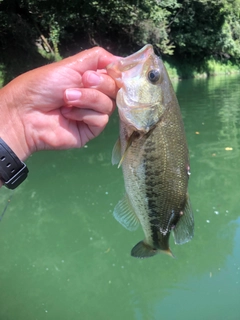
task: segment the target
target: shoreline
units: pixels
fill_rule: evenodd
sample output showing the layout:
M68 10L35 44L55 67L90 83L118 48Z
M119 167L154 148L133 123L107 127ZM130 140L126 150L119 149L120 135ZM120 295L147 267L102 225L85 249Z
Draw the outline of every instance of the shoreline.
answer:
M180 81L188 79L206 79L210 77L221 76L225 75L226 76L236 74L240 74L240 63L229 61L231 60L220 62L217 60L212 59L199 63L192 64L188 62L184 61L181 63L174 57L170 56L162 59L171 80L174 81ZM8 74L5 66L0 64L0 88L11 80L17 76L18 66L14 67L13 63ZM27 66L22 65L21 71L26 72L30 70L49 63L50 61L46 59L44 64L42 60L40 64L35 61L31 64L25 65Z
M240 74L240 64L236 62L228 61L219 62L218 60L210 59L205 61L200 64L193 64L185 62L181 64L176 60L170 56L170 59L162 60L168 72L169 76L172 80L179 80L179 81L187 79L199 79L225 75Z

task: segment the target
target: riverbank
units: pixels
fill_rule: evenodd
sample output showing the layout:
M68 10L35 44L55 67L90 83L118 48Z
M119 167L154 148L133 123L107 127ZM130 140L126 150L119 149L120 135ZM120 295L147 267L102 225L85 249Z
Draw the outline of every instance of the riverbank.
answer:
M212 76L233 74L236 73L240 73L240 62L228 60L218 60L212 59L199 63L190 61L180 61L175 58L170 56L170 57L163 57L164 64L167 70L171 80L179 80L193 78L206 78ZM19 74L48 63L52 62L55 59L44 59L42 55L36 60L36 53L30 63L31 59L23 61L19 64L19 59L9 59L9 63L4 64L0 64L0 87L1 87Z
M222 60L222 61L214 59L207 60L203 62L199 63L193 63L185 61L181 62L176 60L172 57L165 59L164 63L169 75L172 80L177 80L193 78L206 78L212 76L223 75L227 75L236 73L240 73L240 63L229 60Z

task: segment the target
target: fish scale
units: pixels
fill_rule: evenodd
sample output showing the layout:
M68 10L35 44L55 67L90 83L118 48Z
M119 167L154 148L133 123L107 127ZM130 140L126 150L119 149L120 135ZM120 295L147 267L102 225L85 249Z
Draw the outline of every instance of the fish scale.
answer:
M172 230L176 244L181 244L190 240L193 236L194 222L190 201L187 193L189 174L189 164L187 144L179 106L167 73L160 58L155 55L151 46L147 45L137 53L112 64L107 68L108 74L113 77L119 86L117 97L117 103L120 119L120 137L114 148L112 160L113 164L118 163L122 167L126 192L125 196L117 205L114 210L114 216L123 226L130 230L134 230L140 222L146 237L132 249L131 255L140 258L150 257L162 251L172 256L169 246L169 238ZM151 78L147 76L151 72Z
M160 122L153 131L149 139L142 138L135 142L129 150L128 156L122 163L124 174L129 179L126 183L126 190L128 194L132 192L134 186L139 185L139 192L136 196L134 206L138 217L141 223L144 224L144 230L146 230L145 237L150 238L148 242L152 241L151 245L157 249L165 250L168 249L168 241L170 232L169 227L169 218L172 214L172 211L179 212L185 208L182 202L182 193L186 194L187 182L184 184L180 182L183 177L179 176L179 181L171 179L172 169L167 164L167 152L164 152L165 145L163 136L168 135L166 131L162 130L162 123ZM178 162L177 158L172 159L172 167L175 168L177 164L173 162ZM144 163L143 170L139 175L139 164ZM163 231L168 231L164 236L160 231L160 226ZM142 152L139 157L139 151L140 147ZM138 163L133 161L133 159L138 159ZM187 178L187 174L185 171L183 175ZM146 212L148 218L144 217ZM176 187L179 191L175 192ZM146 199L149 201L142 201Z

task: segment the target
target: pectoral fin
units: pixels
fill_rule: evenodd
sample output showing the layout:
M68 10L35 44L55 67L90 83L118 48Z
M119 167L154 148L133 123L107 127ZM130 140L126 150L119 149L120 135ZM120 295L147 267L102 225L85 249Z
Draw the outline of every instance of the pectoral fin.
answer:
M118 203L114 209L113 216L114 214L115 219L127 229L131 231L133 231L137 229L139 225L139 221L133 209L127 194L126 194L122 200L118 202Z
M120 137L117 141L114 146L112 154L112 164L118 164L118 168L120 167L126 155L129 148L134 140L139 137L139 133L135 131L133 131L133 132L129 138L128 139L126 147L122 156L121 158L121 144Z
M190 201L189 197L187 195L187 201L184 209L183 214L176 226L173 230L173 237L174 235L175 244L183 244L191 240L194 234L194 219Z
M119 137L115 144L112 152L112 165L115 165L119 163L121 159L121 144L120 139Z

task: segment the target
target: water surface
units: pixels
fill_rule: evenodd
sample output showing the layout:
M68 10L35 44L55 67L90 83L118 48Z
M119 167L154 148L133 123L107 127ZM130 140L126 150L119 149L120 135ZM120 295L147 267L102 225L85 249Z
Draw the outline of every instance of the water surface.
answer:
M141 228L134 232L127 231L113 219L112 212L114 207L124 194L122 171L111 165L111 152L118 135L118 119L115 113L103 134L82 149L57 152L48 151L35 154L27 161L30 172L28 180L14 192L0 225L0 320L39 320L48 319L55 320L132 319L136 320L155 319L195 319L240 319L240 214L239 206L240 184L240 104L239 75L196 80L186 80L174 84L181 108L189 145L191 165L191 174L189 190L195 217L195 235L193 241L181 246L176 246L171 239L171 247L176 259L161 254L149 259L141 260L130 257L131 248L144 237ZM1 187L0 216L12 193Z

